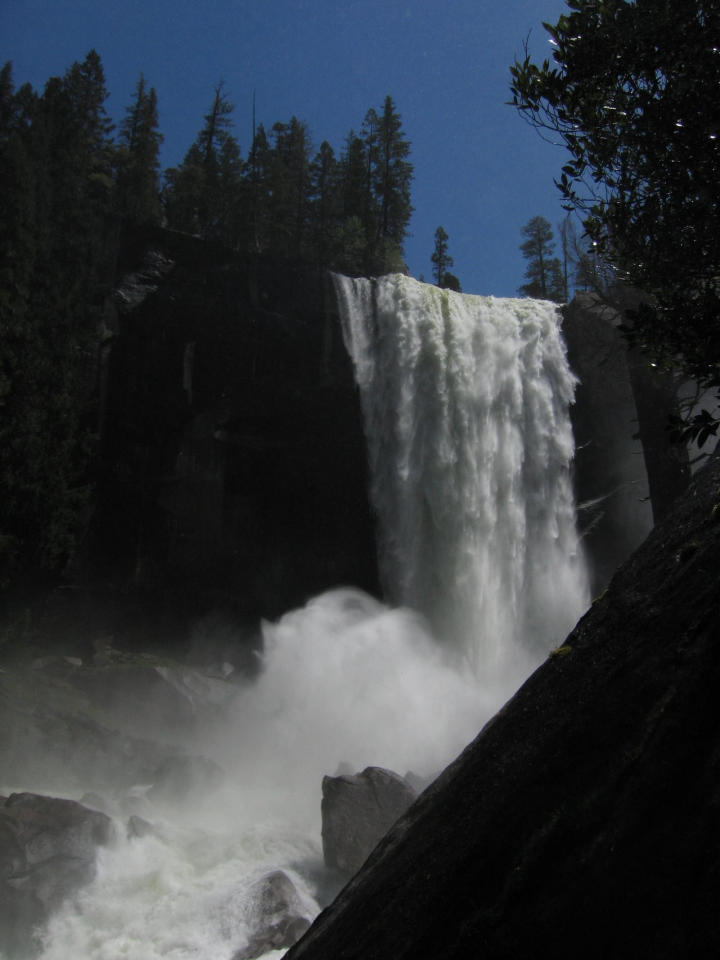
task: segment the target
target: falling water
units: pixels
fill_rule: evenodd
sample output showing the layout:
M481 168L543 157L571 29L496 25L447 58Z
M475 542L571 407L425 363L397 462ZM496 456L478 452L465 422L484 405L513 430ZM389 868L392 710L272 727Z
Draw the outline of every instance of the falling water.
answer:
M224 786L161 804L153 799L152 783L138 784L130 796L113 795L110 784L79 782L75 799L87 788L103 794L118 826L116 843L99 853L97 879L55 913L43 935L42 959L231 960L247 948L258 922L257 884L270 871L282 869L295 888L304 917L311 919L324 903L319 817L321 777L342 765L358 771L370 763L430 777L452 759L572 624L585 605L585 578L574 522L570 477L573 444L567 409L575 389L559 333L555 308L549 303L460 296L395 275L375 281L335 278L346 340L354 362L364 412L387 605L350 588L331 591L265 627L258 678L230 688L219 724L214 706L208 728L198 728L188 749L216 761L226 772ZM127 810L138 812L153 826L146 836L127 835ZM146 731L159 742L164 732Z
M517 672L520 660L534 659L567 632L587 604L586 578L576 530L570 471L574 445L568 410L576 383L567 363L555 306L547 302L462 295L395 275L373 280L335 277L347 347L353 359L362 401L372 477L372 501L377 514L381 574L388 598L425 613L439 639L452 645L478 675L498 679Z

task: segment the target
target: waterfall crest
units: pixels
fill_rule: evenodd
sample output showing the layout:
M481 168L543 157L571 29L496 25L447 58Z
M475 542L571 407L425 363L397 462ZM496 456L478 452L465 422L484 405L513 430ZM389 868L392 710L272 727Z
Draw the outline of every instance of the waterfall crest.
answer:
M371 475L371 499L378 518L378 548L382 582L389 601L417 609L427 617L437 638L448 643L485 679L516 672L521 660L535 660L565 636L587 604L587 579L576 527L570 470L574 447L568 408L574 397L575 379L568 365L555 305L547 302L462 295L397 275L370 280L334 276L346 345L353 361L363 409Z

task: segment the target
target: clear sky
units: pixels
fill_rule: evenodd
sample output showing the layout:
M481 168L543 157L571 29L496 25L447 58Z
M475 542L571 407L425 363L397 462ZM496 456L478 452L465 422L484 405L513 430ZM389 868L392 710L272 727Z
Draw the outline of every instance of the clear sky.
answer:
M564 216L553 180L566 158L562 149L545 143L509 105L509 65L521 54L527 37L535 59L552 55L542 21L556 22L566 7L561 0L241 0L0 0L0 62L13 61L16 87L28 80L40 91L48 77L61 74L94 47L102 57L109 93L107 108L117 123L130 101L141 70L158 95L164 167L179 163L198 132L220 78L234 106L235 133L245 157L251 140L253 94L255 90L257 120L268 128L295 115L307 123L316 148L326 138L339 155L349 129L359 129L368 107L380 108L386 94L392 95L412 147L414 212L405 255L412 274L430 279L435 227L442 225L449 235L449 250L464 292L515 296L526 266L519 251L520 229L533 215L544 215L555 226Z

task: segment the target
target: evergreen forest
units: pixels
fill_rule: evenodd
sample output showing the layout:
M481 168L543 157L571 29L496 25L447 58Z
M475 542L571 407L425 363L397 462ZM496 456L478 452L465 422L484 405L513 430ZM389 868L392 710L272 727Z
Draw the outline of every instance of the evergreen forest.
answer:
M268 256L351 273L373 274L403 270L403 245L412 211L410 146L392 97L366 112L358 131L350 130L338 154L326 140L315 150L307 125L295 116L268 129L258 123L246 157L233 133L233 106L221 82L208 96L208 110L181 164L160 172L161 133L156 92L141 75L117 130L106 112L107 91L101 58L93 49L82 62L74 62L62 76L50 78L40 93L27 84L15 89L10 62L0 70L0 175L5 199L0 214L0 434L0 588L16 582L24 570L54 572L72 555L74 532L90 498L99 441L99 413L87 399L93 395L95 362L104 341L103 310L118 273L118 259L128 234L151 225L192 234L240 256Z

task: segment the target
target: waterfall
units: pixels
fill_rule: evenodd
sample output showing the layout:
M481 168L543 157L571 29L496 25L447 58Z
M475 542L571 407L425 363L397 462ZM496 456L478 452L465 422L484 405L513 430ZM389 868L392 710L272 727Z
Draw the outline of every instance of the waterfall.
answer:
M568 366L555 305L548 302L463 295L395 275L373 280L334 276L345 339L360 390L371 471L371 499L377 515L380 572L387 599L425 613L436 635L489 681L515 672L522 661L535 659L564 637L587 604L586 574L576 530L571 480L574 446L568 408L574 397L575 379Z
M336 588L264 627L258 674L226 685L223 699L202 703L203 676L191 683L195 717L188 749L224 771L218 785L158 795L152 779L126 789L96 782L91 749L86 782L77 782L77 800L89 789L116 821L116 842L99 852L96 879L55 911L43 931L41 960L132 958L136 960L220 960L259 955L276 960L285 952L268 939L258 948L258 931L267 938L274 916L259 896L267 877L281 870L302 919L311 920L333 895L332 879L323 868L320 840L320 784L324 774L376 764L430 779L456 756L574 622L586 603L585 574L575 526L570 473L574 446L567 412L575 384L567 363L553 304L458 295L394 275L373 281L335 277L346 342L353 359L364 411L383 580L391 607L352 588ZM161 755L169 731L164 724L142 734ZM141 817L142 830L131 829L128 813Z

